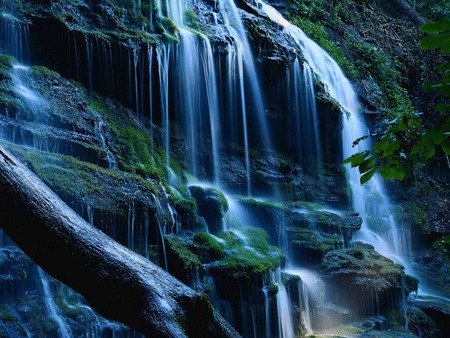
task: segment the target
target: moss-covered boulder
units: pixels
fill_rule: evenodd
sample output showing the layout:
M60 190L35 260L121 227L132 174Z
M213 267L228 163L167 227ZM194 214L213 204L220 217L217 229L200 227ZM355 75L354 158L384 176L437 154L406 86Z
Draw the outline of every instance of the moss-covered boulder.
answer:
M382 256L370 245L357 242L354 248L331 251L325 255L321 268L320 274L327 284L327 295L331 301L351 309L357 314L362 315L373 315L379 313L385 313L392 309L398 308L404 295L414 290L406 290L405 285L417 290L417 285L414 280L406 276L402 266Z
M287 227L290 221L291 211L283 203L270 202L263 200L259 200L251 198L240 198L238 202L245 212L240 214L241 222L247 225L256 226L265 230L268 235L268 240L271 245L274 245L287 250L286 226Z
M310 229L291 227L288 230L292 255L291 259L297 264L306 267L312 266L320 263L327 252L344 247L344 242L341 236L337 234L329 234Z
M209 273L219 281L227 281L227 283L235 283L237 287L240 282L259 278L271 271L278 269L282 264L284 260L284 254L280 249L270 246L267 241L268 237L266 232L260 229L251 227L240 228L218 234L219 244L223 246L224 250L222 259L210 263L208 269Z
M332 209L328 209L319 204L304 202L297 202L291 205L292 211L290 221L287 231L291 257L294 262L301 266L312 266L320 263L327 252L349 246L353 233L360 229L362 221L358 214L350 212L336 211Z
M195 251L200 258L203 263L208 263L219 260L223 259L225 252L225 247L221 238L215 237L205 232L200 231L194 234L193 238L193 242L195 247Z
M209 231L212 233L217 233L223 229L223 218L229 207L227 200L224 194L220 191L216 189L196 186L190 186L189 190L192 196L196 200L197 206L197 213L199 216L204 218L208 226Z
M199 277L199 269L202 268L202 264L198 256L190 250L190 240L186 238L183 239L174 235L165 236L165 244L167 256L168 268L170 273L188 285L197 282Z

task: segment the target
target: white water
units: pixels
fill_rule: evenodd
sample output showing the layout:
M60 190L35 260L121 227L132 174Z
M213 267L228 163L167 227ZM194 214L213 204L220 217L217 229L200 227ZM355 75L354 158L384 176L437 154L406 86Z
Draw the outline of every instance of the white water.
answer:
M163 45L158 47L156 51L158 63L159 76L160 98L161 114L163 134L163 146L165 151L166 159L166 167L170 168L170 138L169 109L169 66L171 46L170 44L168 45Z
M201 33L192 31L185 23L185 14L189 4L183 0L165 0L165 10L158 6L160 13L170 18L178 28L180 43L172 48L168 44L157 47L157 56L159 68L161 100L162 123L164 138L164 146L167 158L167 167L169 167L170 145L169 102L169 93L171 85L175 87L172 92L176 103L175 112L176 117L183 120L182 124L190 145L189 157L190 173L195 176L200 176L205 173L200 171L204 165L197 160L205 145L202 141L202 134L208 129L211 140L210 151L212 155L212 176L215 183L219 183L220 147L221 142L220 134L218 86L216 76L215 64L211 45L208 38ZM175 83L169 84L168 68L175 67L178 76L172 79ZM208 119L209 125L203 125ZM172 56L175 64L171 65Z
M352 147L353 141L369 133L363 121L360 110L360 103L352 85L338 65L323 49L310 39L306 35L302 30L288 22L276 9L260 1L261 8L272 20L283 26L285 30L296 42L300 48L308 64L325 87L328 92L342 107L346 115L343 120L343 157L347 158L356 152L368 149L371 145L366 141L361 142L356 147ZM401 263L409 274L414 274L407 261L411 255L408 234L399 230L396 223L389 210L389 200L384 192L383 183L379 175L375 175L368 183L362 186L360 182L360 175L358 169L347 167L348 183L352 193L352 208L359 213L363 220L363 224L361 229L354 238L372 244L379 253ZM377 233L376 229L371 229L368 220L374 218L387 224L386 231Z
M285 273L289 275L301 277L301 290L299 290L300 302L303 305L304 309L301 314L301 319L307 331L308 336L309 335L313 334L312 325L312 310L310 307L310 302L314 303L316 308L323 307L324 303L325 288L324 284L317 274L309 270L301 268L291 267L287 269L286 268Z
M233 0L220 0L218 5L220 13L224 19L224 23L230 35L234 38L234 42L228 45L227 70L227 91L229 107L239 108L241 114L245 159L247 191L247 195L251 196L250 151L249 129L248 122L252 117L248 111L249 97L251 100L252 112L256 115L252 118L258 120L259 136L263 143L263 147L267 149L271 149L271 138L265 115L264 103L263 96L255 66L250 44L249 44L244 26L238 10ZM232 116L229 121L233 121ZM236 106L235 102L240 104Z
M289 296L285 287L282 282L281 277L281 271L279 268L276 272L272 273L271 279L278 287L278 291L276 295L278 318L279 338L294 338L294 327L291 308L292 308Z
M22 22L15 17L15 5L12 1L9 6L11 12L0 12L0 51L1 53L13 56L20 62L27 62L29 51L29 28L28 24ZM6 10L6 8L2 8L2 10ZM7 6L3 3L2 5Z
M71 331L64 319L60 314L58 309L54 302L50 289L49 283L47 277L42 269L38 268L39 277L41 281L44 294L44 299L45 303L48 313L49 317L53 318L56 322L58 326L59 330L60 337L68 338L66 337L72 337Z

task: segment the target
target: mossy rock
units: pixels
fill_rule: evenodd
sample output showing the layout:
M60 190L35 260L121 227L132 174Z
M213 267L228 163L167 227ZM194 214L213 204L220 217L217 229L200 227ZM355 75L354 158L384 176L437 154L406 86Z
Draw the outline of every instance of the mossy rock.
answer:
M193 239L197 254L198 254L202 262L207 263L218 260L222 259L224 256L224 245L219 242L216 237L214 237L209 234L201 231L194 234Z
M32 262L22 251L15 247L5 247L0 249L0 288L9 285L10 288L12 284L20 283L26 281L29 276L32 266Z
M327 284L327 291L332 301L345 307L349 308L359 315L374 315L377 313L384 313L399 308L402 301L403 290L403 286L406 286L405 291L411 291L417 288L416 281L411 277L405 275L404 268L400 265L381 255L370 245L357 242L353 248L337 250L328 252L324 257L320 272L321 277ZM339 293L334 293L330 290L339 290ZM375 308L370 305L375 304Z
M298 264L306 267L315 265L321 263L323 258L327 252L341 248L344 246L344 240L340 234L329 234L316 230L294 227L288 227L288 236L290 245L292 249L291 259Z
M169 272L176 277L185 283L188 284L195 280L196 274L202 266L202 264L199 258L191 249L190 239L177 237L178 236L172 234L165 237L167 257Z
M253 278L260 278L271 270L275 270L281 266L285 258L284 254L280 249L269 246L267 241L268 237L266 232L260 229L251 227L246 227L241 229L219 233L217 236L224 241L224 259L211 263L209 267L209 271L214 277L221 278L232 279L236 281L242 281L249 280Z
M228 202L225 196L221 191L211 188L207 188L196 186L190 186L189 190L192 196L196 200L197 208L197 213L199 216L204 218L208 225L210 233L217 233L222 230L222 226L223 218L229 207Z

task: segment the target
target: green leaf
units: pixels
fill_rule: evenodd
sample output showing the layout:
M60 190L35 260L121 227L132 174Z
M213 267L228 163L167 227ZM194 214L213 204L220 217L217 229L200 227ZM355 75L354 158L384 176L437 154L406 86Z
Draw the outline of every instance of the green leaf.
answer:
M380 173L384 180L387 180L391 178L392 176L390 169L387 165L385 165L380 168Z
M446 104L439 104L441 105L436 105L435 110L438 112L442 113L446 113L450 111L450 105Z
M354 167L358 166L361 162L362 163L365 159L370 153L369 151L362 151L364 152L357 153L348 158L343 161L344 165L346 163L351 163L351 166Z
M424 159L428 160L434 156L436 151L433 143L428 143L430 144L426 144L425 147L423 155Z
M375 161L375 157L372 157L365 160L361 163L360 162L359 169L360 173L362 174L374 168Z
M450 34L440 34L436 35L433 35L427 36L421 39L419 44L422 49L427 50L432 50L440 48L442 53L448 53L444 50L450 50Z
M365 183L371 179L376 172L376 168L373 168L373 169L364 174L360 179L360 181L361 185Z
M403 168L405 167L399 165L391 168L391 172L394 178L401 181L405 178L406 174L406 168Z
M435 71L440 72L444 72L450 70L450 62L444 64L442 64L435 67Z
M450 20L445 19L441 19L441 20L434 22L428 22L420 26L420 29L425 32L430 33L436 33L441 32L450 31Z
M441 145L441 147L442 149L445 154L450 155L450 139L448 139L444 141Z
M360 142L368 138L369 136L370 135L365 135L357 139L353 142L353 147L357 146Z

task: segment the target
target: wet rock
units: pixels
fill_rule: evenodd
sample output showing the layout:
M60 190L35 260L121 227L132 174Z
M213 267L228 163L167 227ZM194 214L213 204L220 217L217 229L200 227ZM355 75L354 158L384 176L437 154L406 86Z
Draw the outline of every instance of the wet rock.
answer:
M430 317L426 315L424 311L419 308L415 306L408 306L407 311L408 325L408 329L415 334L420 337L438 337L438 330L436 325Z
M15 247L11 246L12 247L5 247L0 249L0 287L3 288L10 284L15 283L22 282L26 280L29 274L30 270L32 266L32 261L19 249Z
M226 198L223 193L218 190L211 188L205 188L197 186L190 186L189 190L192 196L196 200L197 206L197 212L199 216L204 218L208 225L210 233L217 233L223 229L223 218L225 214L228 210L228 203Z
M202 268L202 264L198 256L193 253L190 248L192 245L190 244L188 239L182 239L174 235L170 235L165 237L167 256L168 268L171 274L189 286L198 281L200 275L198 271Z
M436 335L430 335L430 337L444 337L448 330L450 318L450 301L445 298L423 295L417 295L419 296L409 298L408 301L416 308L421 310L423 312L412 311L411 315L419 321L414 324L417 330L422 328ZM435 323L435 328L430 321L430 320ZM437 328L438 332L433 329Z
M340 304L351 309L356 313L360 315L372 315L380 313L385 313L392 309L398 308L401 302L403 294L402 294L405 278L404 268L400 265L395 263L376 252L373 247L367 244L357 243L356 247L349 249L337 250L328 252L325 256L322 264L320 274L329 287L327 289L327 296L336 304ZM408 284L412 287L418 287L412 279ZM414 291L412 290L405 290L408 292ZM333 290L340 290L337 293Z
M318 204L301 202L297 202L292 205L293 210L290 225L288 228L288 234L289 242L292 247L291 254L293 261L302 266L312 266L320 263L327 252L337 249L348 247L354 232L360 229L362 221L358 214L349 212L334 211L333 209L327 209Z

